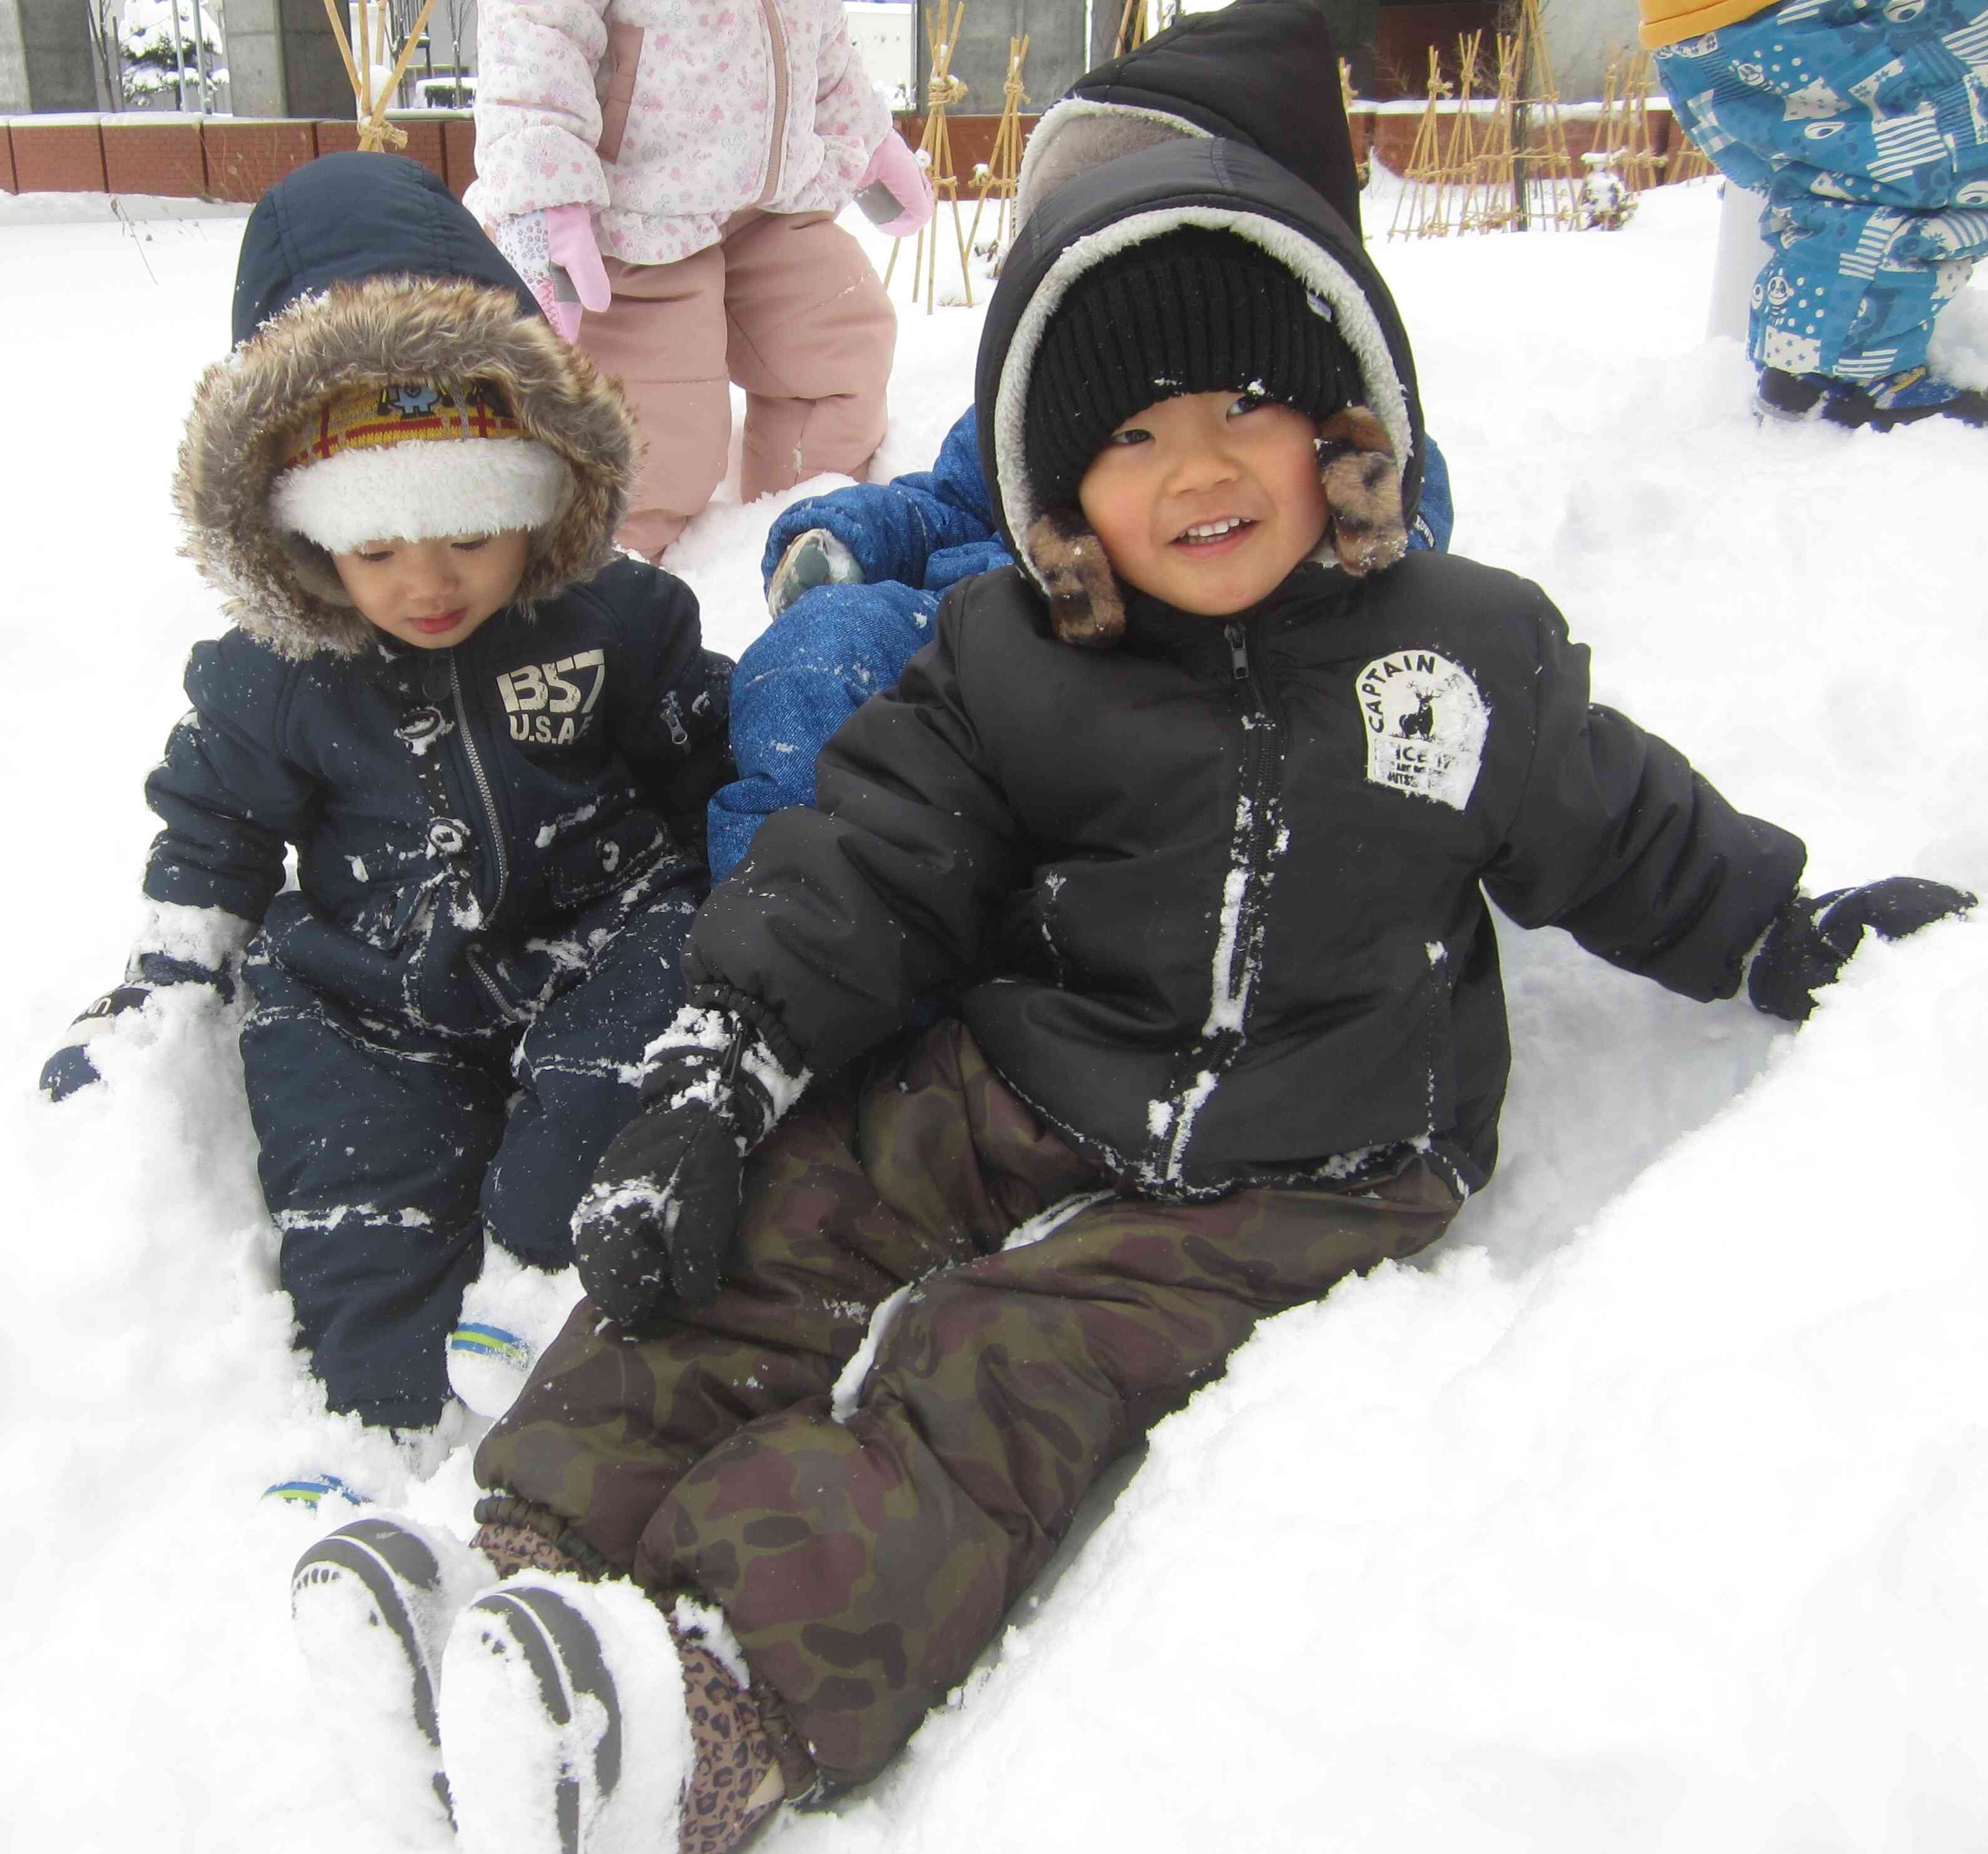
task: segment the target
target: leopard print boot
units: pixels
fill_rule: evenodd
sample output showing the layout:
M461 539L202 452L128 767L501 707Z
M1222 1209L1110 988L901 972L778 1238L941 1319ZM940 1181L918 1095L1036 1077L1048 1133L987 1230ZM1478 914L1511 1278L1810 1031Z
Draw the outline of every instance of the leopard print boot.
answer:
M693 1761L680 1806L678 1854L726 1854L742 1844L788 1795L788 1786L774 1740L767 1729L761 1704L749 1687L742 1687L732 1671L676 1617L671 1627L684 1666L685 1702L692 1734Z
M470 1542L490 1561L499 1579L508 1579L525 1571L576 1574L593 1582L612 1573L603 1557L551 1512L511 1495L490 1495L478 1500L474 1511L479 1524Z

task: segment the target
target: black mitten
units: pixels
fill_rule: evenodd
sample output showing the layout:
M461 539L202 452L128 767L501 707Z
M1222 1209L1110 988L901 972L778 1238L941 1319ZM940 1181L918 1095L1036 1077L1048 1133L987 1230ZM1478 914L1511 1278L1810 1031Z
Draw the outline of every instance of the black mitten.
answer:
M1798 893L1786 905L1765 933L1750 967L1747 984L1750 1000L1762 1011L1794 1021L1805 1021L1814 1006L1814 992L1834 982L1870 928L1883 940L1901 939L1941 919L1966 913L1977 898L1968 892L1919 878L1898 877L1811 897Z
M617 1325L634 1333L651 1326L671 1299L695 1308L714 1300L737 1229L743 1158L773 1125L779 1111L760 1074L786 1080L750 1025L733 1017L696 1013L696 1039L657 1050L642 1088L644 1107L610 1142L573 1217L576 1267L589 1297Z
M157 992L174 985L195 983L211 986L224 1003L232 1000L234 987L230 973L154 950L140 953L132 959L124 982L93 1001L72 1023L68 1040L46 1062L40 1074L40 1088L53 1101L59 1101L101 1079L87 1050L93 1037L103 1034L123 1014L142 1008Z

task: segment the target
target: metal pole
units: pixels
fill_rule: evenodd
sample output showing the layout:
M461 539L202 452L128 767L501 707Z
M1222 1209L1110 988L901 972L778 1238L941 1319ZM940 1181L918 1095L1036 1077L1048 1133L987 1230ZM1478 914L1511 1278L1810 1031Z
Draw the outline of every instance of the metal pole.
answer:
M201 113L208 113L211 109L205 32L205 19L203 0L190 0L194 12L194 42L197 80Z
M176 99L178 110L184 113L186 103L184 43L180 0L172 0L173 37L176 73Z

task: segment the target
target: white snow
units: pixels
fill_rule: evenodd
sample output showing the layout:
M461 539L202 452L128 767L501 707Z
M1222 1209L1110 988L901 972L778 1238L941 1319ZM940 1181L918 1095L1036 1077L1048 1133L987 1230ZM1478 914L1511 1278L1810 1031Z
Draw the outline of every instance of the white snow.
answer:
M1988 1843L1988 1252L1974 1142L1988 1113L1988 922L1871 950L1799 1034L1733 1003L1699 1007L1611 969L1554 934L1505 936L1516 1056L1499 1174L1436 1252L1275 1321L1176 1419L1053 1585L1024 1601L999 1653L870 1792L769 1834L769 1854L1334 1848L1365 1854L1914 1853ZM178 204L0 198L0 350L14 356L0 483L10 581L0 666L17 699L0 751L11 807L4 1010L9 1336L0 1358L8 1492L0 1524L7 1615L0 1818L20 1848L445 1853L449 1836L324 1733L286 1619L288 1569L323 1518L258 1504L265 1484L317 1467L466 1532L468 1433L435 1467L325 1416L287 1341L229 1027L170 995L102 1049L106 1084L52 1110L33 1084L71 1015L117 979L141 913L137 880L154 827L139 787L182 707L178 668L218 609L176 547L166 488L192 380L224 345L239 215ZM1986 434L1934 424L1885 437L1753 425L1739 347L1702 340L1718 208L1703 184L1648 195L1623 231L1374 243L1415 340L1425 401L1455 474L1458 550L1539 579L1596 651L1596 694L1675 741L1737 804L1805 834L1817 888L1903 872L1988 885ZM881 473L925 468L968 394L979 313L908 306L901 276L898 370ZM740 648L762 623L757 559L770 507L716 505L677 550L719 647ZM1948 350L1988 372L1988 292L1959 299Z

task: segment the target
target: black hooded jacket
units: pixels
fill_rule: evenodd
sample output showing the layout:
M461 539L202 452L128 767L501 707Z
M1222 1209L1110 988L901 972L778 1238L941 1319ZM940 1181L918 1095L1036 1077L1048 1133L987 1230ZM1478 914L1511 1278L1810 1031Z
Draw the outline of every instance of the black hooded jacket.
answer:
M1149 116L1177 131L1181 128L1256 147L1314 186L1357 238L1361 230L1361 183L1345 112L1335 101L1320 102L1317 85L1340 83L1338 55L1324 15L1310 0L1233 0L1226 7L1185 18L1141 46L1086 72L1037 123L1024 158L1040 161L1047 157L1067 125L1085 118Z
M225 595L232 628L194 649L185 682L193 709L174 731L146 793L163 822L144 878L154 902L218 912L223 944L261 926L269 951L308 983L377 1016L465 1033L529 1017L625 917L671 885L702 885L703 804L725 775L729 660L703 650L695 598L673 575L614 554L611 540L635 466L634 421L620 395L546 325L529 293L445 186L413 161L370 153L326 157L265 194L245 228L235 301L235 350L201 380L174 484L191 555ZM352 608L327 556L272 522L269 494L289 428L317 400L355 382L475 377L499 381L527 435L560 453L571 476L563 510L532 537L519 599L450 649L420 651L384 638ZM286 847L296 851L296 886L286 887Z
M905 1022L915 998L945 990L1001 1075L1051 1123L1136 1189L1167 1196L1353 1173L1429 1149L1469 1189L1490 1174L1508 1065L1507 1032L1489 898L1523 925L1560 925L1601 956L1699 999L1733 994L1746 953L1796 885L1804 852L1786 831L1738 814L1670 747L1589 699L1587 656L1537 587L1472 562L1426 552L1357 579L1337 566L1305 562L1259 605L1222 619L1186 615L1134 592L1116 648L1081 650L1058 640L1028 563L956 587L940 609L934 642L833 738L818 762L818 810L776 815L695 926L686 963L694 984L772 1024L816 1071L837 1067ZM1018 425L1038 303L1135 222L1215 213L1273 243L1297 229L1311 241L1307 283L1327 289L1366 370L1369 401L1415 427L1406 343L1386 294L1331 208L1248 151L1210 142L1126 156L1049 201L1010 254L989 313L976 394L990 482L1010 533L1030 493Z

